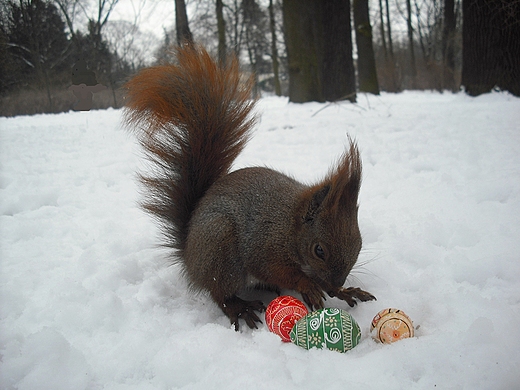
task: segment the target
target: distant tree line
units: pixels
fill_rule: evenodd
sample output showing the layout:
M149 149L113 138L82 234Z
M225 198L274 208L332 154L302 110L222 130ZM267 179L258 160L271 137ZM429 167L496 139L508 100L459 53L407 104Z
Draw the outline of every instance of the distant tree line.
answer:
M68 89L72 82L72 72L74 64L81 60L85 61L89 70L95 74L99 83L108 87L103 98L96 102L95 108L121 107L121 94L118 90L128 75L136 71L136 66L124 58L115 50L111 48L104 30L114 27L108 24L109 16L118 0L100 0L91 17L87 17L84 29L76 29L74 22L79 8L85 5L78 0L9 0L3 4L0 13L1 22L0 35L0 115L9 115L62 112L73 108L77 100ZM139 67L145 64L141 61Z
M10 115L69 111L76 101L67 88L71 82L71 69L78 59L84 59L107 90L99 94L94 108L122 106L121 84L132 74L144 65L171 60L172 46L192 41L202 44L223 62L229 54L237 54L246 70L256 76L256 94L265 91L288 96L292 102L355 100L358 93L398 92L407 89L431 89L441 91L458 91L461 87L473 96L499 88L520 96L520 0L203 0L175 0L176 13L165 17L174 28L165 30L161 45L154 45L153 37L140 32L137 22L110 21L110 14L119 0L6 0L0 10L0 115ZM156 46L152 60L149 50Z
M183 39L194 40L214 49L221 59L227 49L248 59L250 69L256 73L259 88L290 96L292 102L317 101L355 100L357 92L379 93L379 91L397 92L407 89L431 89L441 91L458 91L463 87L468 94L475 96L497 88L519 95L520 75L520 0L370 0L226 0L206 1L191 1L196 10L189 21L185 16L177 19L183 21L182 28L177 28L175 41L179 44ZM165 42L158 57L173 40L171 35L165 37ZM176 0L176 4L184 4L185 0ZM181 5L177 10L186 9ZM189 37L181 32L189 32Z

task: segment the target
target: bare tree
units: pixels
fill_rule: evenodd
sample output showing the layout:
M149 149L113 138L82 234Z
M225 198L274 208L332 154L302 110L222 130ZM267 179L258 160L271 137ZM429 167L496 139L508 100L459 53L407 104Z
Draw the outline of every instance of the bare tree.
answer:
M520 0L463 0L462 5L464 21L463 26L463 51L462 82L468 94L474 96L489 92L495 87L508 91L515 95L520 97L520 62L518 58L520 51Z
M334 101L345 99L355 101L356 97L355 75L352 57L352 48L350 6L350 0L284 0L283 5L284 24L285 28L289 71L289 97L292 102L323 101Z
M377 75L373 48L372 39L372 28L370 22L368 0L353 0L354 22L358 55L358 73L359 91L366 92L379 95L379 87Z
M144 33L140 31L136 24L126 21L121 20L117 21L108 22L105 28L105 35L111 51L115 57L114 61L115 71L121 71L124 66L129 66L130 70L134 72L147 64L150 60L148 50L154 43L156 39L154 35L149 33Z
M231 14L232 26L232 41L234 42L233 47L236 54L239 55L242 48L244 37L245 25L242 18L243 14L242 9L242 3L237 0L233 0L233 7L228 7Z
M91 24L91 33L100 37L103 28L107 23L112 12L120 0L97 0L97 5L93 10L89 10L88 4L87 4L82 0L53 0L62 13L72 38L77 44L77 30L74 24L79 13Z
M389 50L390 58L393 64L395 64L394 52L393 47L393 42L391 25L391 21L389 5L389 0L385 0L386 10L387 24L388 38Z
M442 37L443 67L443 80L444 88L454 91L458 89L455 84L455 59L454 44L456 29L455 4L454 0L444 0L444 25Z
M103 44L102 30L107 23L111 14L119 0L97 0L97 7L90 11L81 0L54 0L63 14L67 24L72 39L76 46L77 51L80 53L84 51L84 41L81 41L74 24L76 17L80 12L88 21L88 33L91 47L95 52L87 54L94 57L93 61L99 61L98 54L104 50Z
M267 35L269 20L264 9L260 7L256 0L242 0L243 20L245 34L245 46L249 59L251 70L254 74L256 85L254 92L256 95L259 91L259 74L271 71L271 65L266 62L263 55L269 53L270 44Z
M97 17L90 19L94 21L95 28L94 33L99 36L101 36L101 31L108 21L111 13L119 1L120 0L98 0Z
M382 0L379 0L379 7L380 27L380 32L382 41L382 45L384 52L385 61L388 61L388 52L387 48L385 35L384 20L384 12Z
M79 4L78 0L54 0L64 17L72 39L77 46L79 44L77 40L75 32L74 25L75 18L78 12Z
M422 55L422 59L423 73L420 81L422 81L421 87L425 88L429 87L433 87L439 91L443 91L442 78L442 54L439 48L441 27L442 23L442 8L440 2L444 0L421 1L415 0L416 31ZM420 85L418 79L416 87Z
M176 30L177 44L180 45L184 43L193 43L193 37L189 27L186 9L186 5L184 0L175 0L176 10Z
M406 0L407 14L407 18L406 18L410 55L410 64L412 84L412 88L416 89L417 85L417 72L415 55L413 34L412 15L411 0Z
M104 28L108 22L111 14L120 0L99 0L95 3L91 3L97 6L91 7L82 0L53 0L61 11L66 22L72 40L76 46L78 52L82 52L84 43L78 35L78 31L75 25L75 22L78 16L87 21L88 29L88 33L95 50L101 51L103 42L102 33ZM89 57L93 54L89 52Z
M390 79L390 84L389 91L393 92L397 92L400 90L400 86L398 80L396 65L396 61L394 53L393 41L392 32L390 11L389 4L389 0L385 0L386 12L387 27L388 41L389 63L387 64L389 69Z
M226 23L224 18L223 9L224 5L222 0L216 0L216 15L217 19L218 41L218 57L221 64L226 62L227 49L226 44Z
M273 73L274 85L275 93L278 97L282 95L279 74L279 66L278 57L277 42L276 27L274 11L273 2L272 0L269 0L269 12L271 40L271 53Z

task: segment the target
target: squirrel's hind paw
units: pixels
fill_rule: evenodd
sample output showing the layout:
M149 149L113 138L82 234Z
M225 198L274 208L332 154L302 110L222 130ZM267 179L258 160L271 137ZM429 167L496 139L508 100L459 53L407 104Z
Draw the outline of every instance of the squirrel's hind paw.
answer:
M266 309L264 305L261 301L246 301L234 296L225 300L225 301L221 306L223 311L230 319L232 325L234 325L235 331L239 331L239 319L243 319L251 329L258 329L257 322L262 323L255 311L262 312Z

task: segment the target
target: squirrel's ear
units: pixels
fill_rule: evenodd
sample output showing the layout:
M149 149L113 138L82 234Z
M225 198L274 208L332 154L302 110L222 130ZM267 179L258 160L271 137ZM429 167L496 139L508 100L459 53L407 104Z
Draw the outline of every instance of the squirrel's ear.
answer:
M322 204L327 196L331 188L328 184L318 188L312 195L307 213L305 217L305 223L313 220L319 209Z
M349 138L350 144L350 148L344 153L337 166L329 174L328 180L331 182L331 189L328 200L330 203L330 209L336 212L340 210L352 210L352 207L357 207L358 197L361 185L362 169L362 164L359 151L356 144Z

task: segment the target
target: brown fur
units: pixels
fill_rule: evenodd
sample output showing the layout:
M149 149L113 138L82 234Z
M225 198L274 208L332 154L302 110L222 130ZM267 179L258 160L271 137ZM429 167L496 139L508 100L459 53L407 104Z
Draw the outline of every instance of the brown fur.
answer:
M152 175L141 178L147 193L144 208L158 219L165 234L165 244L177 250L176 256L192 288L208 292L238 330L238 320L242 317L251 328L260 320L255 312L265 308L260 301L248 302L238 297L247 288L263 285L278 291L283 288L297 290L311 309L323 307L324 293L344 299L352 306L359 300L375 299L372 295L359 289L342 287L359 254L361 241L357 218L357 201L361 180L361 161L357 147L351 140L349 149L322 182L312 186L306 186L276 171L265 168L248 168L229 173L231 165L246 143L255 120L252 112L255 102L249 99L253 80L241 81L236 59L221 67L199 46L187 46L177 50L178 63L144 69L128 83L126 122L131 125L154 167Z

